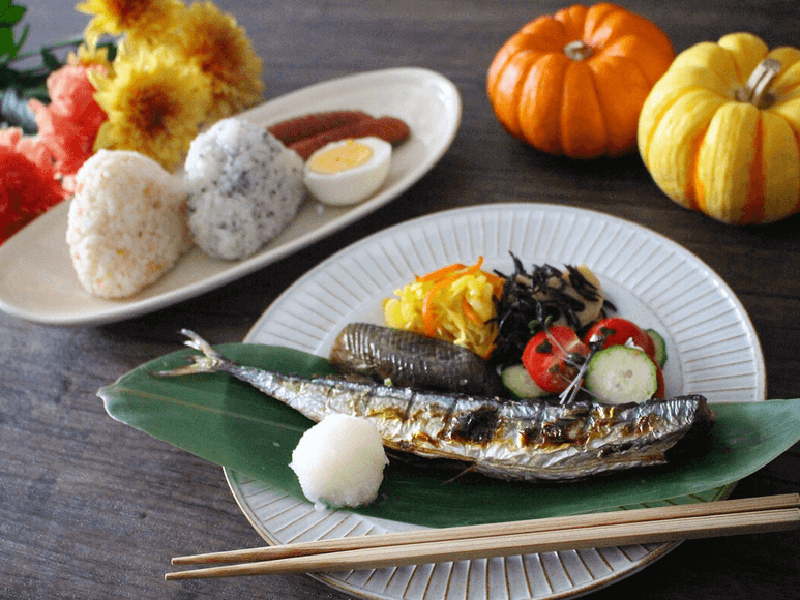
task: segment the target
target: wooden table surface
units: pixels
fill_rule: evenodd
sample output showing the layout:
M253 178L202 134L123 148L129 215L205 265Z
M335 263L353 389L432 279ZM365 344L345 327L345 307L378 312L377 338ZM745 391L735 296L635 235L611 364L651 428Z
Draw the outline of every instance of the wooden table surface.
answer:
M561 8L561 3L501 0L331 0L216 0L217 6L236 15L263 59L267 99L319 82L357 72L391 67L418 66L437 70L455 83L463 98L463 119L453 145L434 170L391 203L332 236L218 290L135 319L102 326L59 327L27 322L0 313L0 598L73 599L342 599L348 596L304 575L179 582L164 581L171 557L203 550L245 547L263 543L236 505L220 468L109 418L95 391L139 364L178 348L178 328L189 327L216 342L241 340L260 315L297 277L345 246L403 220L443 209L511 201L548 202L613 214L647 227L685 246L725 279L743 304L759 335L766 363L769 399L800 396L800 273L800 216L762 227L735 228L680 208L658 191L637 154L615 160L575 161L543 155L512 140L497 123L484 92L486 68L505 39L535 16ZM649 599L795 599L800 581L800 532L794 532L686 542L645 569L589 596L598 600L633 595ZM657 22L672 39L677 51L730 32L745 30L761 36L770 46L796 45L800 8L794 1L674 0L630 0L625 6ZM36 1L27 18L32 30L28 50L81 30L89 19L64 0ZM800 491L800 446L796 446L735 487L733 498Z

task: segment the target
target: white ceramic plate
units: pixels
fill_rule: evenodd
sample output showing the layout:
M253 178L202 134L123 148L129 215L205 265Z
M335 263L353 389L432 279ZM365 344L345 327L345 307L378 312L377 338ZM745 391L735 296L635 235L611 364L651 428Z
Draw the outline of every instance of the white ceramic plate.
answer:
M666 394L701 393L711 401L750 401L766 399L765 367L758 338L743 307L722 279L686 249L647 229L624 220L585 210L541 204L499 204L452 210L411 220L354 243L306 274L273 303L248 334L245 341L279 345L327 356L333 338L347 323L364 320L382 324L381 301L419 275L456 261L471 264L483 255L485 268L511 273L513 267L508 253L510 249L527 265L547 263L556 266L586 263L598 276L606 296L618 307L618 314L664 334L669 358L665 370ZM466 600L510 600L575 597L597 589L645 567L677 545L673 543L526 555L496 559L316 575L331 586L362 597L387 599L454 598ZM406 523L368 518L345 511L317 511L312 504L291 499L286 493L227 470L227 476L236 501L258 532L271 544L395 531L413 527ZM731 490L722 488L679 500L693 502L720 500Z
M64 203L38 218L0 247L0 310L27 320L60 325L106 323L134 317L204 293L259 269L338 230L393 200L433 168L452 143L461 119L461 100L457 88L439 73L421 68L396 68L358 74L314 85L272 100L238 116L263 126L308 113L342 109L360 109L371 114L400 117L410 125L411 137L395 149L389 174L385 183L373 197L353 207L329 208L309 199L288 229L251 258L236 263L209 259L196 247L183 257L174 269L153 285L130 299L110 300L93 297L84 291L71 264L65 239L68 202Z

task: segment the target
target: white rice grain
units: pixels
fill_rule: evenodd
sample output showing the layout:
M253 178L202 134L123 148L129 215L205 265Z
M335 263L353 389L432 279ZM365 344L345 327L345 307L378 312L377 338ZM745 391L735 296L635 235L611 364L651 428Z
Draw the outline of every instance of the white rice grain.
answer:
M72 262L82 286L92 295L107 298L124 298L135 294L154 282L170 269L190 244L185 215L186 190L181 178L171 175L152 159L137 152L116 150L99 150L83 164L76 177L76 193L69 205L66 237Z

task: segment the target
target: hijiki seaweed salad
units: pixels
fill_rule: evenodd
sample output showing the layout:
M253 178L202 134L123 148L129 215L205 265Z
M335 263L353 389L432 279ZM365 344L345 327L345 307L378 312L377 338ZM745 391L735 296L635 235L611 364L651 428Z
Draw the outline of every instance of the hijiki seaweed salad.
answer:
M585 266L568 266L563 270L545 264L528 269L512 254L513 273L483 271L480 258L475 265L454 264L418 277L382 303L386 324L350 323L335 337L329 361L341 374L337 377L310 379L234 364L194 333L186 330L187 345L199 351L187 366L157 375L176 376L197 372L226 371L319 423L331 415L351 415L373 424L386 448L429 458L446 458L469 462L469 470L505 480L572 480L639 467L663 465L704 438L716 418L702 395L663 398L662 366L667 359L662 336L615 315L616 307L604 297L598 278ZM335 443L320 453L334 452Z
M578 267L567 265L564 272L550 265L533 265L531 272L527 272L521 260L512 254L514 270L510 276L503 276L504 282L502 293L495 301L497 309L496 321L498 326L497 345L491 357L493 363L502 366L519 363L526 346L533 334L543 329L546 323L568 325L580 335L585 334L589 326L610 311L615 313L616 307L601 294L599 281L585 265Z

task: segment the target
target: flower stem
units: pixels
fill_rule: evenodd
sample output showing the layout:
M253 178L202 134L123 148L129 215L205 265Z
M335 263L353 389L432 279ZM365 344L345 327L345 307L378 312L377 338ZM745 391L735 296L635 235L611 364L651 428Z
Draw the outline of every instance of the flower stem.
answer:
M76 38L69 40L63 40L48 46L44 46L38 51L29 51L16 55L10 62L29 58L41 55L42 51L52 51L67 47L78 47L83 42L83 38Z

